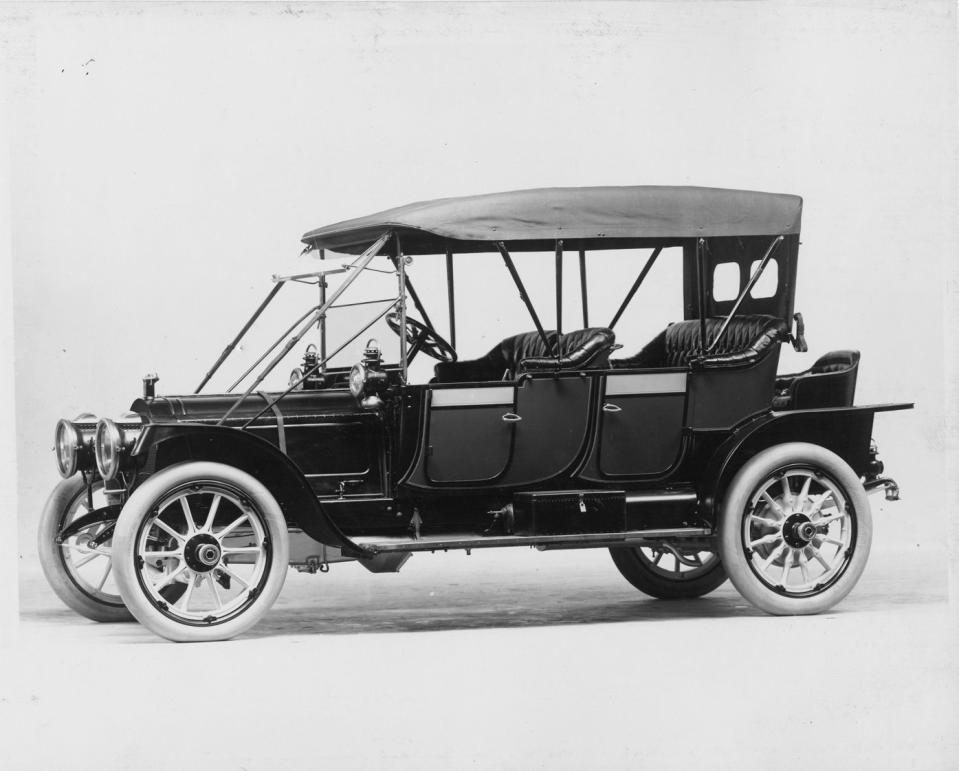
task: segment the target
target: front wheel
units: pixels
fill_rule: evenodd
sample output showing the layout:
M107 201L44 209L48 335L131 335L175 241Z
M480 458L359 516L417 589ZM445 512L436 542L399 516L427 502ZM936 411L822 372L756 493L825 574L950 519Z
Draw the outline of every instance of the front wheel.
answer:
M742 595L758 608L775 615L801 615L825 612L850 593L865 568L870 549L872 532L871 513L867 495L857 475L839 456L820 446L803 443L790 443L771 447L751 459L736 475L726 495L720 519L720 555L731 580Z
M282 511L270 492L251 475L221 463L189 462L166 468L147 479L129 498L118 519L114 539L114 561L120 593L133 615L154 633L176 642L225 640L249 629L268 611L282 588L288 565L288 534Z
M112 570L112 521L89 515L107 506L102 480L95 481L89 489L80 474L61 480L50 495L43 510L38 531L38 551L41 567L49 584L59 598L70 608L86 618L100 622L132 621L132 616L121 599ZM60 535L69 525L75 525L67 538ZM84 516L86 524L78 522Z

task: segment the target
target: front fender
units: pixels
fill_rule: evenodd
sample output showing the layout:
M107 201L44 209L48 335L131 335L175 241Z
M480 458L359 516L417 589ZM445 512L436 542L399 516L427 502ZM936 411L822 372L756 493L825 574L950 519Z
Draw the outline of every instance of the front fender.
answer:
M705 513L712 521L716 521L717 509L733 477L748 460L766 448L786 442L807 442L821 446L837 454L860 476L865 476L870 461L869 450L875 413L912 408L913 404L888 404L870 406L827 408L768 413L740 427L718 447L704 473L700 494Z
M174 464L186 461L213 461L231 465L254 476L267 487L280 505L288 523L297 525L310 537L329 546L337 547L350 556L360 556L366 553L342 533L325 512L299 467L274 445L264 439L233 427L190 423L158 423L145 426L132 453L138 467L138 479Z

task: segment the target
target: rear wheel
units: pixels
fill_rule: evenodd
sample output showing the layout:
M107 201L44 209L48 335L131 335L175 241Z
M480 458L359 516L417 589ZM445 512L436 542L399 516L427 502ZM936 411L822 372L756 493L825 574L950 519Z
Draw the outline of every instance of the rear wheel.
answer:
M49 584L59 598L70 608L86 618L100 622L131 621L133 617L125 606L119 592L113 571L111 531L114 521L92 521L58 543L59 534L68 526L92 511L107 506L101 479L93 483L90 497L83 479L79 474L62 481L56 486L47 501L42 514L38 534L38 550L41 567Z
M135 490L121 512L114 540L114 558L120 592L134 616L154 633L174 641L222 641L250 629L268 611L283 585L288 565L288 535L281 509L269 491L252 476L230 466L207 462L183 463L156 473Z
M673 544L659 544L650 546L610 548L610 552L614 563L625 578L639 590L651 596L662 599L686 599L699 597L711 592L724 583L727 577L718 555L713 551Z
M867 496L857 475L840 457L820 446L802 443L789 443L766 449L748 462L735 477L726 496L720 520L720 554L732 582L745 598L764 611L778 615L814 614L827 610L844 598L860 578L868 558L872 534L871 513Z

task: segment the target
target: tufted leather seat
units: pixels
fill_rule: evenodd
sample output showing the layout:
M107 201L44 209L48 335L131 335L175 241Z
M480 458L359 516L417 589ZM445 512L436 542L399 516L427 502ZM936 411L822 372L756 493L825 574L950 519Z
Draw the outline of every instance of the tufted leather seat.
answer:
M777 410L853 406L860 354L857 350L840 350L830 352L819 358L810 369L800 373L778 376L776 382L776 394L773 400L773 408Z
M780 342L788 338L788 328L785 322L775 317L763 315L749 315L733 318L717 346L701 363L706 367L720 367L754 363L762 358ZM700 320L692 319L671 324L634 356L609 362L613 368L651 368L686 367L701 354L701 329ZM721 328L725 318L708 318L706 322L707 341L713 340Z
M506 338L487 354L476 360L436 364L434 371L435 375L434 382L480 382L492 380L510 379L522 371L538 369L603 369L609 366L608 355L615 341L615 334L607 328L589 328L560 334L560 357L558 361L555 353L556 331L546 331L549 349L537 331L526 332Z

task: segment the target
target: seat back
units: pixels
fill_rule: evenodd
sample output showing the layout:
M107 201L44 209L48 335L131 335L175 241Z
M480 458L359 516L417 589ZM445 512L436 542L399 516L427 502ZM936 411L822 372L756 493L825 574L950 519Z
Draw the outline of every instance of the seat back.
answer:
M605 369L609 366L608 355L614 345L615 335L609 328L587 328L560 335L559 354L555 353L555 333L552 334L550 350L546 350L542 342L542 337L537 334L538 348L544 352L533 355L523 355L515 360L515 371L526 371L546 369L562 370L577 369Z
M855 350L842 350L830 352L820 357L808 371L796 375L788 386L788 407L794 409L807 409L821 407L841 407L853 405L860 357L860 352Z
M787 323L775 317L763 315L733 317L718 343L702 361L705 367L719 367L753 363L762 358L788 335ZM671 324L634 356L624 359L613 360L610 365L616 368L662 368L685 367L702 353L700 320L692 319ZM707 341L713 341L722 327L725 318L710 318L705 320Z
M481 382L493 380L510 379L520 371L546 368L567 369L601 369L609 366L608 355L615 341L615 334L607 328L588 328L559 334L559 360L555 352L557 333L552 330L546 332L546 343L537 330L507 337L483 357L475 360L447 363L439 363L434 367L435 382Z
M860 352L856 350L841 350L829 352L820 357L808 371L814 374L827 373L854 372L858 369L858 365L860 358Z

